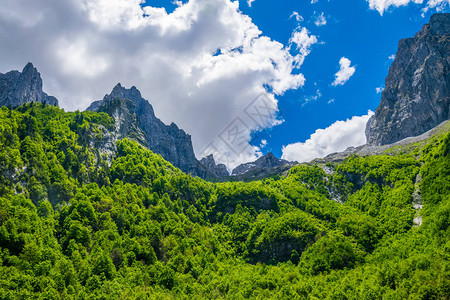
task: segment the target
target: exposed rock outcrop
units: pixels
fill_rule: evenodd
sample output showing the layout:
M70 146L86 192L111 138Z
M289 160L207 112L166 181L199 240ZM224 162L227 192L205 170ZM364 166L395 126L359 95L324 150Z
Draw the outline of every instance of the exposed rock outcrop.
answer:
M412 38L400 40L396 57L390 68L385 83L385 89L382 94L381 104L367 124L366 131L367 140L369 145L382 145L391 144L408 137L420 135L438 125L449 118L450 96L450 14L434 14L431 18L429 23L423 26L422 30Z
M114 120L114 128L109 128L103 132L102 139L99 143L90 146L98 148L101 152L113 155L116 151L116 142L121 139L126 138L135 140L144 146L148 147L148 145L145 134L138 126L135 111L135 105L131 100L117 98L113 100L104 102L99 104L96 109L97 112L104 112L111 116Z
M230 175L225 165L223 164L216 164L215 160L214 159L213 154L210 154L200 160L200 163L207 168L209 172L217 178L222 178L226 177Z
M234 176L241 175L245 174L249 172L255 172L255 171L268 169L280 167L284 165L294 165L291 162L281 159L276 158L273 153L270 152L256 160L256 161L243 164L240 165L234 169L233 168L232 175Z
M182 170L183 172L204 178L212 176L207 170L195 157L191 139L191 136L187 134L175 124L166 125L159 119L155 115L153 108L149 102L142 97L140 91L134 86L129 89L122 87L121 84L117 84L109 95L105 95L103 100L93 102L87 109L91 111L104 111L111 115L112 111L106 111L101 109L110 103L119 99L131 101L134 105L134 111L137 121L137 127L145 133L145 138L148 146L154 153L161 154L163 158Z
M47 95L42 89L42 80L40 74L32 63L28 63L21 72L17 71L11 71L4 74L0 73L0 106L6 106L15 107L26 103L35 102L39 102L57 106L59 101L55 97Z

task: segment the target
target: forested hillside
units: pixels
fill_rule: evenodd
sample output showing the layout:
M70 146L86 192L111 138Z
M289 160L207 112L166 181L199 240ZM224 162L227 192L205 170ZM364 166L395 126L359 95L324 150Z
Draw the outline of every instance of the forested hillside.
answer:
M318 166L299 165L291 169L287 177L277 176L248 183L236 182L212 183L185 174L134 141L125 139L117 142L117 153L100 152L96 146L113 124L114 120L104 113L84 112L67 113L56 107L43 104L26 104L15 109L0 108L0 299L212 299L270 298L277 299L450 299L450 139L449 126L427 141L394 150L396 154L364 157L353 156L342 162Z

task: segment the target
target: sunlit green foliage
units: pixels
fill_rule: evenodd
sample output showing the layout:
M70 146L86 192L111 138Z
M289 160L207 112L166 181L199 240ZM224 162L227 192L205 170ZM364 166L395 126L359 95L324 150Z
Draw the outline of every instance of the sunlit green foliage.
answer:
M113 120L105 114L86 112L67 113L55 107L29 103L14 110L0 107L0 299L189 299L208 298L239 299L243 298L308 299L449 299L450 290L450 134L438 135L409 154L351 157L339 164L328 164L326 174L320 166L300 165L292 168L287 177L276 177L248 183L236 182L212 183L184 174L160 157L131 140L118 141L116 153L111 156L96 149L113 125ZM423 226L414 225L413 220L417 213L412 204L413 194L418 188L423 200Z

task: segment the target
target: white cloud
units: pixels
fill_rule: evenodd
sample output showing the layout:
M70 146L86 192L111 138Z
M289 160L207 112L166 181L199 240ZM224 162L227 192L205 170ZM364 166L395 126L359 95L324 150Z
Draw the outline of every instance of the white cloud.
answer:
M290 40L290 45L295 44L298 54L294 57L297 68L303 64L305 57L309 54L311 50L311 46L318 42L317 37L313 35L310 35L308 30L304 27L298 27L293 33Z
M316 92L314 95L305 97L305 102L302 104L304 105L308 104L310 102L316 101L323 96L322 95L322 94L318 88Z
M311 0L311 4L313 4L318 3L319 0Z
M297 22L302 22L304 19L298 12L294 11L293 12L290 17L290 20L293 16L295 18Z
M315 25L319 27L322 26L326 25L327 23L326 17L324 16L324 12L321 13L321 14L315 17L315 22L314 20Z
M325 129L318 129L311 135L309 139L302 143L301 142L287 145L281 150L283 151L282 158L290 161L307 162L317 158L322 158L331 153L344 151L346 149L351 146L358 146L366 143L365 128L367 121L374 113L370 110L367 115L359 116L355 116L345 121L337 121Z
M376 93L382 93L384 89L383 87L377 87L376 89Z
M390 61L391 60L395 60L396 56L397 55L393 54L388 57Z
M249 7L251 7L253 2L255 2L255 0L247 0L247 3Z
M342 85L346 83L355 72L355 70L356 70L354 66L350 66L352 62L348 59L344 57L342 57L339 62L340 67L339 71L335 74L335 79L333 83L331 84L334 86Z
M437 12L444 10L444 8L450 5L450 0L430 0L426 1L422 0L367 0L369 3L369 7L374 10L377 10L381 15L391 7L396 7L405 6L410 3L419 4L425 4L422 10L426 12L431 9L436 9Z
M377 10L380 14L381 15L391 6L398 7L408 5L410 2L415 3L419 3L417 4L423 3L423 0L367 0L369 3L369 7L374 10Z
M108 59L100 54L90 53L88 49L88 46L85 41L81 39L77 40L68 40L63 38L55 43L55 58L59 60L61 64L61 71L67 74L75 74L81 77L90 78L94 78L105 71L108 67L109 62Z
M179 7L183 5L183 2L180 0L175 0L173 1L172 2L172 3Z
M261 149L267 146L267 140L263 140L265 139L261 140L261 144L259 148Z
M450 0L429 0L425 8L423 8L423 11L426 12L431 9L436 9L436 11L440 12L444 10L446 6L447 7L450 6Z
M141 7L142 0L57 0L48 5L48 0L3 0L0 9L0 72L23 68L28 61L33 62L43 76L45 92L57 97L62 107L69 110L84 109L94 100L102 99L119 81L126 87L136 86L154 107L157 116L167 123L174 122L191 135L197 155L213 140L218 148L227 149L217 136L237 117L243 118L251 131L260 128L243 111L268 86L274 92L268 96L272 99L273 117L278 109L275 97L290 89L296 89L304 84L305 77L296 70L317 40L306 29L296 30L289 45L284 45L263 35L251 19L240 11L238 1L224 0L191 0L186 3L176 2L178 7L170 14L163 8L149 6ZM243 153L229 155L235 164L253 159L260 155L256 148L249 146ZM263 126L272 126L278 122L273 121ZM250 140L249 134L244 137L247 144ZM292 42L297 45L297 49L291 49Z

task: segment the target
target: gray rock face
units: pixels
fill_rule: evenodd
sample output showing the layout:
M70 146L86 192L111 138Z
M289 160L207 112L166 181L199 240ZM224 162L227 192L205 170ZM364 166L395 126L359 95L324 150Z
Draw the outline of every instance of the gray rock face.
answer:
M118 84L114 88L110 94L105 96L103 100L94 102L86 109L92 111L103 111L101 108L118 99L127 100L131 101L134 105L134 112L129 112L135 114L137 121L137 127L144 132L147 145L154 153L161 154L163 158L182 170L184 172L204 178L210 175L204 166L196 159L192 145L191 136L187 134L174 123L167 125L155 116L153 108L149 102L142 97L138 89L134 86L129 89L127 89ZM106 112L111 115L112 111L105 111Z
M216 164L216 163L212 154L200 159L200 163L207 168L208 171L217 178L222 178L226 177L230 175L225 165L223 164Z
M113 144L112 149L115 149L115 141L125 138L131 139L135 140L144 146L148 147L148 145L145 134L138 126L138 123L135 112L135 105L131 100L117 98L113 100L104 102L96 108L96 112L104 112L113 117L114 121L114 130L108 130L112 133L112 138L106 138L105 141L108 141Z
M11 71L5 74L0 73L0 106L8 106L15 107L26 103L35 102L48 103L46 104L57 106L59 101L55 97L49 96L42 91L42 80L40 74L34 66L29 62L24 68L22 72L16 71Z
M436 126L449 118L450 94L450 14L434 14L426 25L412 38L403 39L399 43L398 51L385 82L385 89L382 94L381 104L376 110L375 115L371 117L366 127L366 137L369 145L382 145L391 144L407 137L416 136L425 132Z
M260 158L253 162L242 164L235 168L232 172L232 176L242 175L249 172L253 172L257 170L261 170L273 168L280 167L287 164L294 164L290 162L285 160L276 158L271 152L261 157Z

